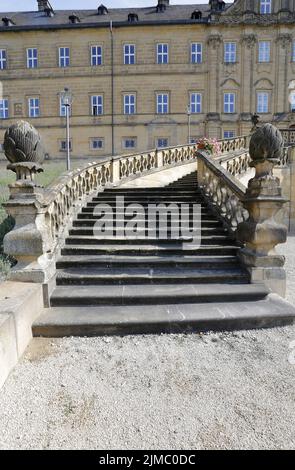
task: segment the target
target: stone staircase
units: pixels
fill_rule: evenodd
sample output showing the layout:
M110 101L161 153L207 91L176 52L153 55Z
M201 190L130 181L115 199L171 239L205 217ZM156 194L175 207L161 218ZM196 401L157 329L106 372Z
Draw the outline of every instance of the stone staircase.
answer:
M192 173L165 187L157 188L130 188L108 189L94 196L81 211L73 222L57 263L56 286L51 296L50 306L33 325L33 335L49 336L118 334L184 331L192 331L198 329L220 329L252 327L284 323L288 318L286 304L279 297L271 295L263 284L250 284L247 273L238 262L237 255L239 248L218 219L210 212L197 185L197 174ZM94 208L100 203L108 204L115 210L117 195L124 196L125 204L141 204L146 211L148 204L157 203L171 204L200 203L201 231L201 245L197 250L189 237L174 236L175 220L171 221L168 237L164 238L159 232L159 219L156 220L156 238L147 238L146 228L135 238L110 235L102 237L94 235L93 228L99 218ZM186 216L192 227L192 211ZM122 208L116 215L123 221Z

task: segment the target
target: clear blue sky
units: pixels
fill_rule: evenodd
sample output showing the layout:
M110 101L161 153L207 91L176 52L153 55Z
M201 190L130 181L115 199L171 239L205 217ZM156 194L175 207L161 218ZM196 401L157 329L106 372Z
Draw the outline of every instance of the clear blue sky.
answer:
M111 8L115 8L152 6L157 4L157 0L86 0L50 0L52 7L56 9L67 9L71 10L80 9L95 9L102 3ZM33 11L37 9L37 0L0 0L0 12L11 11ZM209 0L170 0L170 4L196 4L200 3L206 4Z

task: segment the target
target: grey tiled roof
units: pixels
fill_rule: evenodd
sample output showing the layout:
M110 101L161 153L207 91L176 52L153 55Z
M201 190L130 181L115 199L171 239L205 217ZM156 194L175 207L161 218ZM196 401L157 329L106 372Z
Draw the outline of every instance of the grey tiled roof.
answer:
M108 14L104 15L98 15L96 10L55 10L55 15L52 17L47 17L43 11L23 12L4 12L0 13L0 23L2 17L9 17L16 25L8 28L10 29L35 27L37 28L60 27L66 25L74 27L85 24L96 25L109 23L111 21L118 23L128 22L128 13L133 13L137 14L140 23L147 22L154 22L158 23L184 21L191 21L191 15L194 10L200 10L202 13L202 18L206 21L210 12L210 8L208 4L193 4L189 5L170 5L164 12L156 12L156 6L141 8L108 9ZM69 16L73 13L79 17L81 23L72 25L69 21ZM0 24L0 31L8 29ZM227 4L228 8L231 4Z

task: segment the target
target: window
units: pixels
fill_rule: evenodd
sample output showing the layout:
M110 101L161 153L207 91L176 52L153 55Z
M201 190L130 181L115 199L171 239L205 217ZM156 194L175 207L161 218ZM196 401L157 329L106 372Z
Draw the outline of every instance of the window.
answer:
M292 46L292 61L295 62L295 41L293 41Z
M91 113L93 116L102 115L103 113L103 96L101 95L94 95L96 96L91 96Z
M271 13L271 9L272 3L271 5L271 0L260 0L260 13L263 14L267 14Z
M235 111L235 94L233 93L224 93L224 113L234 113Z
M135 94L127 94L125 95L124 96L124 114L135 114L136 110L136 98Z
M102 138L92 138L90 142L90 149L93 150L99 150L104 148L104 139Z
M97 45L93 45L92 47L91 45L91 66L97 66L102 65L102 47Z
M161 44L157 44L157 63L160 64L168 64L169 60L169 48L168 44L164 44L160 43Z
M169 146L169 142L168 138L158 138L156 141L156 147L159 148L165 148Z
M235 132L232 130L224 130L223 134L223 138L226 139L234 138L235 136Z
M70 64L70 48L68 47L60 47L59 50L59 67L68 67Z
M0 119L7 119L9 117L8 100L9 99L1 99L0 102Z
M226 42L224 45L224 62L227 63L235 63L236 61L236 43L230 42Z
M167 114L169 111L169 97L167 93L161 93L157 94L157 113L160 114Z
M38 52L37 48L30 48L28 49L27 50L27 68L37 68L38 66Z
M194 93L194 92L190 94L190 112L194 114L195 113L201 113L202 111L202 95L199 93Z
M198 63L196 64L202 63L202 44L200 43L192 43L191 46L191 63Z
M123 148L128 149L136 148L137 144L137 139L134 137L123 138Z
M0 49L0 68L1 70L6 69L7 65L7 59L6 50L4 49Z
M135 45L133 44L125 44L124 47L124 64L127 65L131 65L135 64Z
M40 113L39 106L39 98L29 98L28 101L29 117L33 118L38 117Z
M65 140L61 140L60 143L60 151L64 152L67 151L67 141ZM69 143L70 151L72 151L72 140L70 140Z
M270 62L270 41L260 41L258 45L259 50L258 51L258 61L261 62Z
M267 92L258 92L257 95L257 112L260 113L268 113L269 111L269 96Z

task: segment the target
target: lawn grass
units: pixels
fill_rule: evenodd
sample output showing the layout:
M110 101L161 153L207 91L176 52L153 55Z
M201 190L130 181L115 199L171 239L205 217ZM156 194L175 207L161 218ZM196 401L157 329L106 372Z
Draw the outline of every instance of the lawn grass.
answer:
M7 214L2 204L7 201L9 197L9 191L8 184L9 184L15 181L15 174L6 169L7 163L6 161L0 161L0 281L6 279L9 275L9 273L13 260L3 253L3 242L4 236L14 227L14 222L12 218L7 216ZM65 162L57 161L49 161L44 163L44 172L36 176L36 180L39 184L45 187L47 186L66 170L65 166ZM87 160L77 160L72 163L73 170L78 167L87 163Z

